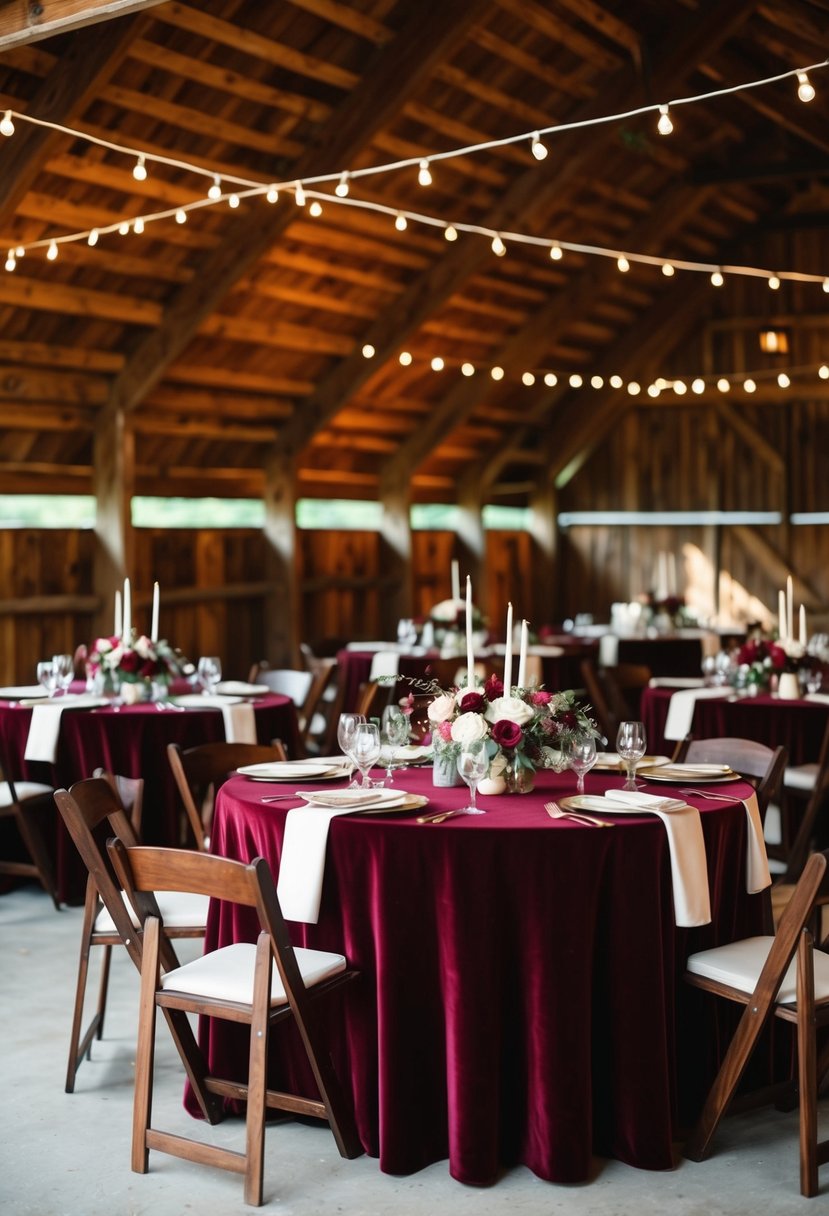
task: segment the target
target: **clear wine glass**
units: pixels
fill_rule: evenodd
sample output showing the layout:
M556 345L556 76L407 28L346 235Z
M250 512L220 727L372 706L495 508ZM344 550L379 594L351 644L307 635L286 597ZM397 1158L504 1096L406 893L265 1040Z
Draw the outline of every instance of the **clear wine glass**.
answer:
M811 694L818 692L822 684L822 673L820 669L809 669L806 680L806 691Z
M211 695L222 678L222 667L220 658L216 656L202 656L198 662L198 677L203 689L204 695Z
M376 722L360 721L356 726L351 741L351 748L354 761L360 773L360 786L364 789L372 788L372 782L368 776L368 772L377 762L380 757L381 752L380 729Z
M56 690L57 684L57 674L55 670L53 660L44 660L37 663L36 673L38 681L51 698Z
M463 744L456 760L457 770L469 789L469 803L466 807L462 808L460 813L473 814L481 814L486 813L476 805L477 784L486 776L489 765L489 758L486 751L486 745L484 740L476 740L471 742Z
M639 721L624 721L619 724L616 743L618 752L625 764L626 772L626 780L623 788L627 790L636 790L635 776L636 764L645 753L646 747L646 738L644 724Z
M52 662L55 674L56 682L56 690L62 691L66 695L74 675L74 657L70 654L57 654L52 656Z
M408 718L397 704L384 707L382 718L381 742L382 752L386 768L385 785L393 785L393 766L397 750L408 741L409 725Z
M357 725L366 721L365 716L355 713L348 712L340 714L337 731L337 739L340 749L353 765L356 763L352 750L353 740ZM358 784L355 778L350 784L350 788Z
M578 733L571 736L567 746L567 755L570 768L577 774L577 794L584 794L585 790L584 781L585 775L597 761L597 751L595 738L591 735Z

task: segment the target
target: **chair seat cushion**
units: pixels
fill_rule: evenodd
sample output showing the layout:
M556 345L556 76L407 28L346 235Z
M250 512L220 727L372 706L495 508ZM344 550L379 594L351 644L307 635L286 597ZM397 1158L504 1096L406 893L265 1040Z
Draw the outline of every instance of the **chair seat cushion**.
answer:
M785 788L806 791L812 791L815 787L819 767L817 763L809 763L797 766L790 766L785 769L783 783Z
M181 892L162 892L155 895L165 928L172 930L190 927L206 927L209 897L201 895ZM107 909L102 907L95 920L94 931L100 933L116 933L115 925ZM122 891L122 897L128 909L132 923L137 927L138 920L128 902L126 895Z
M770 935L744 939L691 955L687 961L687 970L692 973L748 993L753 991L774 939ZM813 950L816 1001L829 1000L829 955ZM788 1005L796 1003L796 958L788 968L777 998L778 1003Z
M19 803L31 798L48 796L54 793L53 787L40 783L25 781L14 782L15 792ZM12 798L10 788L7 782L0 782L0 807L12 806Z
M251 1004L253 999L253 981L256 946L249 943L235 943L212 952L164 975L160 983L164 988L213 999ZM346 959L338 954L297 947L293 953L307 988L346 970ZM275 962L272 967L271 992L271 1005L285 1005L287 998Z

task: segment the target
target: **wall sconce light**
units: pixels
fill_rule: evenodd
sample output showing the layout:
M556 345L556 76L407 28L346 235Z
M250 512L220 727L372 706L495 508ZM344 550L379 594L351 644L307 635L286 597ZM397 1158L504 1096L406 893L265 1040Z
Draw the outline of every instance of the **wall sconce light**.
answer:
M789 353L789 334L787 330L781 329L769 328L759 331L759 341L760 349L765 353L785 355Z

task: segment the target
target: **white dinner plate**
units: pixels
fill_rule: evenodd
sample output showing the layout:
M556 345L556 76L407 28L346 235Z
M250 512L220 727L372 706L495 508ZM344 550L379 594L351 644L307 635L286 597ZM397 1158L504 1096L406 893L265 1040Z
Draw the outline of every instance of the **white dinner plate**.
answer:
M617 752L598 752L594 770L602 771L624 771L624 764ZM637 771L643 767L655 767L670 763L669 756L652 755L644 755L636 764Z
M645 815L654 814L654 808L645 806L625 803L621 801L617 802L599 795L575 795L558 799L558 805L563 810L602 812L614 815L618 814Z
M664 765L650 769L637 769L637 776L649 781L689 784L704 784L734 782L741 779L740 775L732 770L723 770L723 766L712 766L708 769L702 765L684 764L678 763Z
M260 685L239 681L222 681L215 686L214 692L222 696L251 697L268 695L270 689L265 685Z
M305 800L310 805L329 808L347 808L355 811L389 809L403 804L409 796L406 792L390 788L378 788L364 791L358 788L320 791L297 790L297 795Z
M32 686L12 686L0 688L0 699L5 700L19 700L24 698L28 700L43 699L48 698L48 692L40 685Z
M186 694L171 696L170 701L174 704L185 708L206 709L219 709L226 705L241 704L244 698L240 697L226 696L218 698L214 695Z
M346 776L346 770L342 767L335 769L330 765L317 765L298 762L269 761L240 767L236 771L241 775L260 781L284 781L311 780Z

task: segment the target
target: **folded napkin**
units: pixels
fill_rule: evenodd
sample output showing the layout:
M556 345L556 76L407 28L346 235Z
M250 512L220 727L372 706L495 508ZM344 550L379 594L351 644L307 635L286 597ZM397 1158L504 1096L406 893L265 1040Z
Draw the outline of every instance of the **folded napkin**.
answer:
M753 792L749 797L743 800L747 817L746 889L749 894L754 894L771 885L771 878L763 830L756 796Z
M697 699L722 698L731 695L731 689L723 687L703 687L678 691L671 697L664 732L665 739L677 740L683 738L690 731Z
M683 689L698 688L705 687L703 677L652 677L649 681L649 687L656 688L670 688Z
M638 791L613 790L606 793L607 801L627 804L633 809L655 814L661 819L666 829L671 865L676 925L682 927L692 927L710 923L711 914L705 846L699 811L678 799L645 794Z
M829 704L829 694L815 692L813 693L807 693L805 699L810 702L824 704Z
M619 639L617 635L613 634L605 634L600 638L598 662L600 666L607 667L615 667L618 663L618 655Z
M69 709L84 709L107 705L106 699L90 696L80 695L74 696L70 695L46 703L38 702L34 705L24 756L26 761L44 761L48 763L55 763L57 758L57 750L62 712Z
M370 682L375 682L384 677L396 676L398 672L399 658L399 652L385 650L376 652L373 656L369 676Z
M243 702L238 704L230 704L224 703L220 706L223 718L226 742L257 743L257 736L254 709L252 704Z

